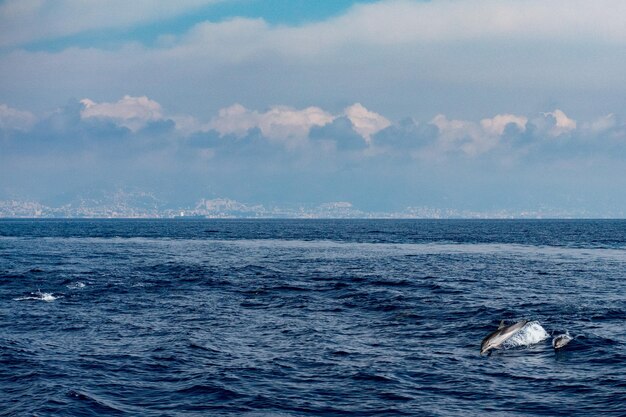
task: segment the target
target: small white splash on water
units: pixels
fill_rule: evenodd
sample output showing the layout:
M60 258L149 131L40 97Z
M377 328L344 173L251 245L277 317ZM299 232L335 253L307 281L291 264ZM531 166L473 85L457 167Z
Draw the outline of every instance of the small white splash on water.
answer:
M86 285L82 282L74 282L76 283L71 283L66 286L69 289L81 289L85 287Z
M549 334L545 330L538 321L532 321L528 323L514 335L502 344L505 349L524 346L527 346L538 343L549 338Z
M29 296L19 297L14 299L15 301L34 300L38 300L47 302L51 302L56 300L60 298L62 298L62 296L55 296L51 293L42 292L39 290L36 292L31 292Z
M50 302L55 300L59 297L56 297L50 293L42 293L41 296L41 300L48 302Z

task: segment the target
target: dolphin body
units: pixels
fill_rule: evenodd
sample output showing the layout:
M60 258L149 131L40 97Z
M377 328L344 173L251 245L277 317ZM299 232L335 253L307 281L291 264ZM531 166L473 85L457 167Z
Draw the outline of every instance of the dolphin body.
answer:
M553 339L552 344L554 349L557 350L562 348L568 344L572 339L573 338L566 333L558 336Z
M509 326L504 326L504 320L502 320L497 330L491 333L484 338L481 344L480 354L486 353L493 349L499 349L503 343L514 335L525 326L528 322L528 320L523 320Z

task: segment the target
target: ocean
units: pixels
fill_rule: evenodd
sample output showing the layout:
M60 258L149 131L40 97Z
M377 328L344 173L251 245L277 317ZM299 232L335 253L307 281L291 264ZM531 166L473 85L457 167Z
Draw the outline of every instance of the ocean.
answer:
M571 416L626 415L626 221L539 220L0 220L0 416L461 416L484 415L505 416ZM479 355L481 340L504 320L509 325L525 318L532 325L490 355ZM558 352L550 345L554 336L567 333L573 340Z

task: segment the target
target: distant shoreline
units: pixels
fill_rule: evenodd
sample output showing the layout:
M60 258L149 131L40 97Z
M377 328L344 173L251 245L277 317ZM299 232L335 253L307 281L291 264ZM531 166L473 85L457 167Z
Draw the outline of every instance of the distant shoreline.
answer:
M544 218L528 217L453 217L445 218L387 217L193 217L188 217L77 217L0 217L0 221L15 220L34 221L58 221L65 220L80 221L99 220L154 221L158 220L169 221L217 221L250 220L257 220L262 221L271 220L316 221L335 221L339 220L344 221L626 221L626 218L612 217L548 217Z

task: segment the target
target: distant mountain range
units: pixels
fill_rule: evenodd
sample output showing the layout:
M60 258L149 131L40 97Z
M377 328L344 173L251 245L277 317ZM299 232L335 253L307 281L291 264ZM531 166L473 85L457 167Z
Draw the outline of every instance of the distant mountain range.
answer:
M13 199L9 200L0 200L0 218L304 218L388 218L392 219L411 218L418 219L491 218L496 219L519 218L588 218L599 217L591 213L559 210L547 208L525 211L497 210L484 212L424 207L407 207L403 210L394 212L366 211L358 209L349 202L331 202L315 205L268 206L261 204L249 204L226 198L202 199L190 207L172 207L148 193L138 192L116 192L97 198L79 198L67 203L55 206L33 201ZM601 217L623 218L625 213L615 213L611 216Z

